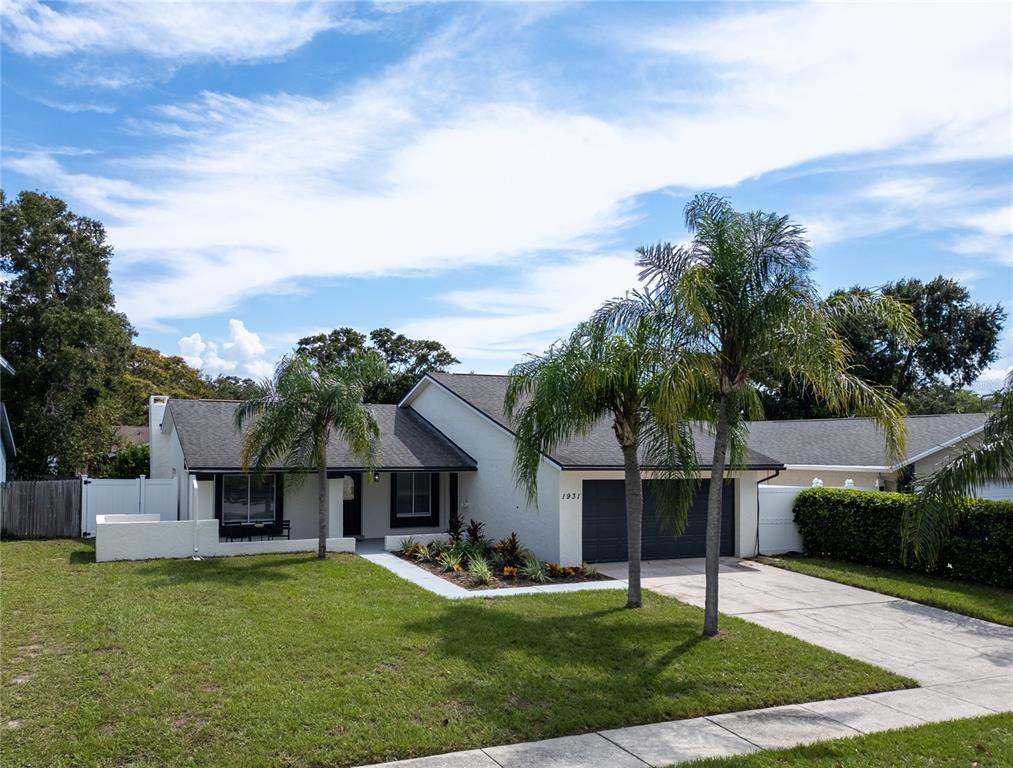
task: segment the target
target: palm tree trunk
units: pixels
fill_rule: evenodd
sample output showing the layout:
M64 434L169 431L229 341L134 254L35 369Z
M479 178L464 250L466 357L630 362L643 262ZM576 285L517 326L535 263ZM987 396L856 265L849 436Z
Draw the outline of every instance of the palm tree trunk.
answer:
M718 592L722 497L729 426L728 421L728 396L722 393L719 405L718 419L716 429L708 498L705 552L705 613L703 635L714 636L718 634Z
M318 514L318 559L326 559L326 542L328 534L329 503L328 482L326 464L325 459L320 462L318 469L318 497L319 501Z
M628 593L627 608L641 608L641 556L643 501L643 489L637 449L634 445L622 447L625 470L625 500L627 516L628 554Z

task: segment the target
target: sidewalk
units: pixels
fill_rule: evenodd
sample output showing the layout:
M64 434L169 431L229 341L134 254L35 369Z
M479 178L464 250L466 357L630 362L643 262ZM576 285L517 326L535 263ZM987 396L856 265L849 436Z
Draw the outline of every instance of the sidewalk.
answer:
M954 719L982 716L1013 710L1013 680L1007 675L958 685L951 684L794 705L602 731L593 733L447 754L382 764L386 768L523 768L529 766L552 768L617 768L670 765L711 757L731 756L766 749L774 749Z
M498 746L383 764L403 768L520 768L524 766L547 766L551 768L623 768L627 766L666 766L688 761L798 745L935 722L1013 711L1013 629L887 596L751 562L724 561L721 569L722 611L914 678L925 687L616 729L519 744ZM702 563L687 560L644 563L644 586L692 604L702 604ZM626 564L613 564L602 572L620 576Z

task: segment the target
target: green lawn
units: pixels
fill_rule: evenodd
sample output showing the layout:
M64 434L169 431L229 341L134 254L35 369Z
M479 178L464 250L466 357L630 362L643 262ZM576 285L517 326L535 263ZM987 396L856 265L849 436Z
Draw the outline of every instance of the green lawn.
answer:
M761 562L805 574L819 577L933 606L965 615L1013 627L1013 590L960 581L898 569L886 568L820 558L786 558L764 557Z
M843 739L788 749L754 753L747 756L709 760L692 763L695 768L835 768L1007 768L1013 764L1013 714L1001 714L992 716L927 725L847 739Z
M700 640L701 610L647 592L641 611L623 610L624 593L608 591L457 601L440 599L357 557L344 555L320 562L305 556L268 556L212 560L94 564L92 545L79 541L0 543L2 634L0 641L0 738L5 766L146 766L155 765L286 766L346 765L793 702L830 698L913 685L909 680L727 616L719 639Z

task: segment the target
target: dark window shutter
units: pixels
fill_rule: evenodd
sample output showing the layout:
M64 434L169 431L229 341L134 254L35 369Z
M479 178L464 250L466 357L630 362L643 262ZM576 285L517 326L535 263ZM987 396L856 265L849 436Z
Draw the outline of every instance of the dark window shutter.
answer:
M431 488L430 517L427 524L434 525L439 525L440 517L440 508L439 503L440 497L439 493L440 489L440 473L435 472L430 474L431 480Z

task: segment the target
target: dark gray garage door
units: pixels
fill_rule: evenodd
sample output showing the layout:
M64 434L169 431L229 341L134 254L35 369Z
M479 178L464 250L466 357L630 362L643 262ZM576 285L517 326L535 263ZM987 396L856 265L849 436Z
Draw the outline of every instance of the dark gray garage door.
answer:
M623 480L584 480L583 485L583 506L582 527L583 559L587 562L623 561L627 559L627 541L624 484ZM650 481L644 481L645 491L642 548L642 560L687 557L703 557L705 552L706 508L709 481L700 481L688 519L687 527L681 536L674 537L670 528L663 526L656 513ZM722 504L721 556L734 556L734 481L725 481Z

